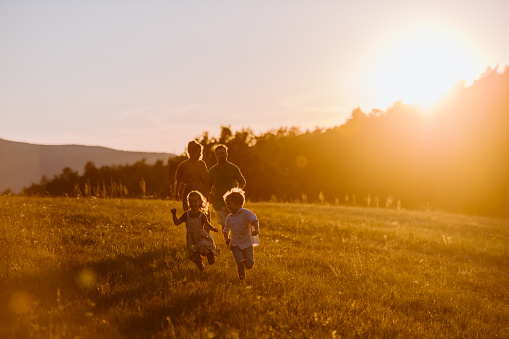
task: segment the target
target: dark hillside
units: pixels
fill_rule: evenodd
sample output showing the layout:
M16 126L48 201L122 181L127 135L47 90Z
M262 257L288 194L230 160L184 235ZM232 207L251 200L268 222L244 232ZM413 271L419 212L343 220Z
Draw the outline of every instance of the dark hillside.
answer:
M158 160L164 161L175 156L169 153L156 153L121 151L103 147L95 146L71 145L39 145L20 142L16 142L0 139L0 192L10 189L16 194L23 188L39 182L44 175L49 179L61 172L63 168L68 167L81 173L87 161L93 162L97 167L106 166L132 164L143 159L149 164L153 164Z

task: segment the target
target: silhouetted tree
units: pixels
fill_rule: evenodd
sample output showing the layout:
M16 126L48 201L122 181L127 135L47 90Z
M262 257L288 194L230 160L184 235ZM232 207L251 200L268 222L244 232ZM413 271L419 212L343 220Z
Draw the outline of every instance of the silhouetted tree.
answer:
M256 135L249 128L233 132L229 126L221 126L219 137L211 137L207 131L195 139L204 146L204 160L209 168L216 162L213 150L214 144L223 143L229 147L229 159L240 167L247 180L246 195L251 200L302 201L328 203L361 204L372 206L401 206L407 208L434 207L473 213L509 215L509 91L509 67L502 73L490 69L469 87L462 83L457 84L430 114L424 115L419 107L396 102L385 111L377 110L365 114L359 107L353 110L350 118L342 125L327 129L302 132L297 127L283 128ZM166 164L160 161L150 166L144 160L131 165L97 168L90 162L85 165L83 177L68 168L51 180L43 177L40 182L25 189L23 194L38 195L72 195L78 192L102 196L156 197L161 198L172 196L176 167L186 156L171 157Z

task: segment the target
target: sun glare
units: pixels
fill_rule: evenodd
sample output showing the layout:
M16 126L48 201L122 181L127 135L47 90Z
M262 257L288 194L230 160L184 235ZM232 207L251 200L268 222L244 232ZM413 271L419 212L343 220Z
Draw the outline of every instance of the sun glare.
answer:
M464 80L468 82L474 80L480 70L473 48L467 45L463 40L444 29L420 28L406 31L385 46L383 50L375 56L374 68L369 76L371 87L375 87L379 101L385 103L386 107L397 101L401 101L410 104L417 104L423 107L428 108L441 96L447 93L455 83Z

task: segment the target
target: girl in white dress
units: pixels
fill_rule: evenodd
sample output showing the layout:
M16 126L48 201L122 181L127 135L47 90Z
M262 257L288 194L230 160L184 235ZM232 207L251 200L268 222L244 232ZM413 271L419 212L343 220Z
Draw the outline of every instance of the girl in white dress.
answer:
M218 232L217 228L210 224L206 216L208 209L208 204L204 196L199 191L191 191L187 197L189 209L182 214L178 219L176 215L176 210L174 207L171 211L175 225L179 225L184 222L186 223L187 235L186 234L187 248L190 260L194 262L200 271L204 270L203 262L206 256L210 265L211 265L215 262L216 248L213 238L208 233L206 229L210 231Z

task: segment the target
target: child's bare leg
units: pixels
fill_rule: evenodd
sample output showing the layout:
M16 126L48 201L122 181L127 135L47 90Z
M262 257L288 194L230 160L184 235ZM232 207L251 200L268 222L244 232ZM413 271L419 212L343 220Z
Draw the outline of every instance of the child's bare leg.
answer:
M208 263L211 265L215 263L215 255L214 251L210 250L209 249L207 256L206 254L208 261Z
M237 246L232 246L231 249L238 267L238 274L241 282L243 282L245 278L246 259L245 258L243 254L243 250L241 248Z
M197 266L199 270L199 271L203 271L205 268L203 264L203 260L201 256L199 254L193 259L191 259Z
M245 277L245 261L241 261L243 262L238 263L238 274L241 281L244 281Z
M251 247L247 248L242 250L244 258L245 258L245 266L247 269L251 269L254 265L254 253L252 245Z

